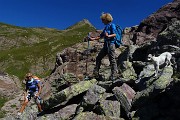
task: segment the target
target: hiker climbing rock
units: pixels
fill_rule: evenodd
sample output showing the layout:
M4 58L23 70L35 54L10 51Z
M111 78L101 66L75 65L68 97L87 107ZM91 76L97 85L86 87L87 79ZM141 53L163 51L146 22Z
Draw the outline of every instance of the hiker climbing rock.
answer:
M57 53L56 56L56 62L55 67L57 68L59 66L63 64L63 61L61 57L61 53Z
M40 80L34 77L33 76L31 73L27 73L26 76L25 81L26 79L26 88L24 94L24 101L21 107L19 112L18 113L18 118L20 117L28 103L31 99L33 97L38 107L39 112L42 112L43 111L41 105L41 99L39 95L40 95L41 91L41 85Z
M101 36L95 37L90 37L90 40L99 40L100 38L104 38L104 43L103 47L96 58L96 66L93 71L95 76L99 76L99 70L101 65L101 61L107 54L110 62L111 67L111 71L110 80L114 80L116 76L118 71L117 70L117 66L115 56L115 47L116 25L110 22L114 21L113 20L113 16L112 18L111 14L107 13L103 13L100 18L101 18L102 22L105 26L104 29L100 35Z
M63 64L62 56L61 53L57 53L56 55L56 59L55 66L51 73L51 74L54 73L57 68Z

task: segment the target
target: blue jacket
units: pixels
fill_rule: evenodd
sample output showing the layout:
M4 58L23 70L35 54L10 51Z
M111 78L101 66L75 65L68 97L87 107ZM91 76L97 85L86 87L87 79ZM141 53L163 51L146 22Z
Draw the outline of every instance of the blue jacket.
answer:
M26 82L26 89L30 91L30 92L34 92L38 91L38 84L40 81L33 78L32 79Z
M110 23L106 25L103 31L100 35L101 39L103 36L104 38L104 42L110 41L111 44L114 44L115 39L114 38L108 39L104 37L105 35L105 33L108 33L108 35L112 34L116 34L115 30L116 32L116 25L112 23Z

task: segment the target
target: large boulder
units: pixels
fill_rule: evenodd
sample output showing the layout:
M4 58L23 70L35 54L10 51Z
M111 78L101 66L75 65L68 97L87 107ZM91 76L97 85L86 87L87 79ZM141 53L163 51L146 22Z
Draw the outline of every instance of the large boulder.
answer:
M101 113L105 115L106 116L118 118L122 115L120 114L121 112L120 102L113 100L107 100L109 99L105 100L103 98L100 102L100 106L99 106L98 110L101 110Z
M132 103L133 99L134 99L136 93L130 86L125 83L123 85L119 87L115 87L113 90L113 92L117 99L121 104L121 105L124 109L127 115L129 115L130 109L131 111Z
M44 107L45 109L49 108L48 109L60 104L63 102L65 102L65 103L69 101L69 100L75 96L76 96L86 91L93 86L97 82L96 79L91 79L93 80L86 81L82 81L67 88L59 92L56 92L58 93L52 95L49 99L44 101Z
M82 113L76 116L73 120L125 120L122 118L110 117L108 116L98 115L92 112L82 112Z
M58 112L55 113L55 116L60 119L64 120L68 120L69 119L74 115L75 115L76 109L78 105L76 104L72 104L67 106L66 106L58 111Z

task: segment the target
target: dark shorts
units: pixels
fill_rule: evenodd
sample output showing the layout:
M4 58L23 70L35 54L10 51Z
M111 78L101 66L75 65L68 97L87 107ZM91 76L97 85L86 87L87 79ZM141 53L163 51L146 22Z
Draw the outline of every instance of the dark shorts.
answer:
M35 95L39 92L37 91L35 92L28 92L27 96L26 97L28 100L29 101L32 99L30 98L34 98L35 102L38 104L42 103L41 102L41 100L40 96L36 97Z

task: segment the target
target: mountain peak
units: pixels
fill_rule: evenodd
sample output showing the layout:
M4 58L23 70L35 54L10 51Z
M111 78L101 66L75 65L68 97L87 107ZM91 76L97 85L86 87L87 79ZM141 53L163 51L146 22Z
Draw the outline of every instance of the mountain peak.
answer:
M89 24L90 26L94 26L88 21L90 20L84 19L81 21L79 21L85 24Z
M71 29L79 27L83 25L89 25L91 27L96 28L88 21L90 20L84 19L80 21L69 27L66 29Z

